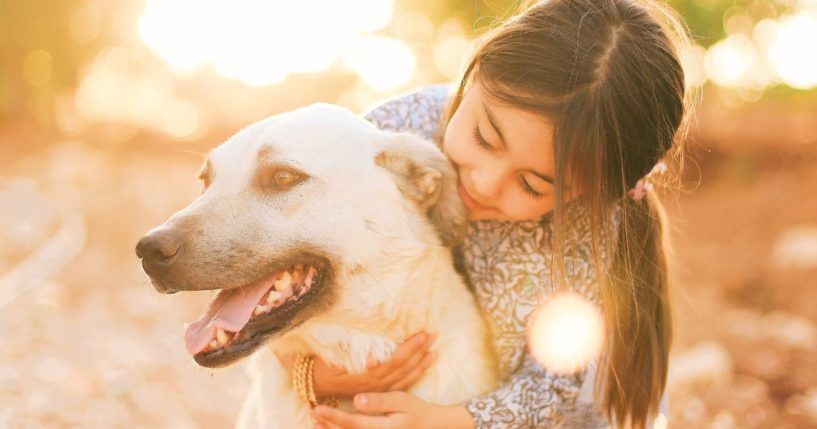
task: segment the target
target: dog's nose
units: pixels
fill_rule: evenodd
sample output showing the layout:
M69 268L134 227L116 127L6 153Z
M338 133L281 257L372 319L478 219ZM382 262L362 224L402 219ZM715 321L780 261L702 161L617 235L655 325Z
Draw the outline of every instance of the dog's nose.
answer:
M136 255L144 260L163 265L169 264L179 252L182 246L182 240L173 230L167 229L159 229L151 232L142 238L138 243L136 247Z

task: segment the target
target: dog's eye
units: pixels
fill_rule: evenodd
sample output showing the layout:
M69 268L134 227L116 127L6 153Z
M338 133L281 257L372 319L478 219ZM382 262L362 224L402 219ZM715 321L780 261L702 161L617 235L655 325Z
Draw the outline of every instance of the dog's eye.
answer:
M299 175L289 170L284 169L280 169L274 171L271 178L271 182L276 186L282 187L286 187L291 185L300 179Z
M309 179L309 176L296 170L283 166L279 165L277 166L269 166L262 169L256 179L259 187L262 191L277 193L287 191L305 180Z

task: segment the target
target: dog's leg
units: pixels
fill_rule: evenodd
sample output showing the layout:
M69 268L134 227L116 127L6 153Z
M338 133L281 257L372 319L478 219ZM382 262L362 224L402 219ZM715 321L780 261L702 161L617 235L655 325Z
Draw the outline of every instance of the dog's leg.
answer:
M261 348L251 358L249 369L252 381L252 385L242 406L235 429L312 429L314 425L309 413L309 406L300 399L295 391L289 374L269 348Z

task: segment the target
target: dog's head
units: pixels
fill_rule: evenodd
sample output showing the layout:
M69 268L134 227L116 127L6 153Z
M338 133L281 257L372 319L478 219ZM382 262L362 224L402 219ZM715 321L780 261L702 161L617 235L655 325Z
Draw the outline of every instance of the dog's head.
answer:
M342 280L354 271L382 265L384 256L416 251L417 247L453 243L460 237L465 223L465 211L458 197L456 173L436 146L415 136L381 131L361 118L337 106L318 104L263 120L239 132L213 151L200 173L205 189L200 197L142 238L135 249L156 289L162 293L219 289L219 293L202 318L188 327L185 336L188 349L201 366L223 366L249 354L267 340L283 334L343 300Z

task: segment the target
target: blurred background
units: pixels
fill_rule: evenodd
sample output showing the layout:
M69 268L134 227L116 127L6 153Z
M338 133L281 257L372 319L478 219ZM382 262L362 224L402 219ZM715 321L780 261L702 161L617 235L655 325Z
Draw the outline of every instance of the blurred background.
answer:
M518 2L494 0L310 0L196 0L0 0L0 428L124 427L219 428L232 426L247 382L241 368L212 371L197 367L183 350L182 322L195 320L210 299L206 294L158 295L148 283L132 250L142 234L199 195L197 172L206 153L239 128L269 115L318 101L335 102L359 112L381 100L428 84L455 81L474 38L514 11ZM817 127L817 2L806 0L677 0L669 2L688 23L696 44L683 52L690 84L702 89L688 150L684 189L669 205L676 251L676 339L672 357L670 428L817 428Z

